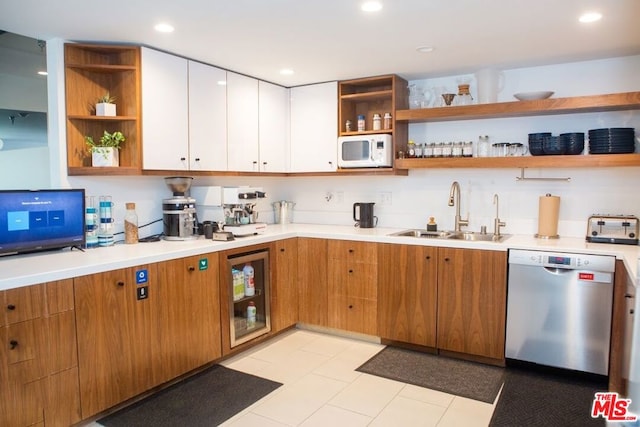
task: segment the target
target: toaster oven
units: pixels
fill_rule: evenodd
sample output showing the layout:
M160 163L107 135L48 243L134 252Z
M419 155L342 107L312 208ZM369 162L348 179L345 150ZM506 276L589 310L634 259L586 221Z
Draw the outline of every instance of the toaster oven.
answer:
M638 239L639 229L639 221L637 217L628 215L600 215L596 214L589 217L588 223L586 241L594 243L605 243L622 244L637 245L639 241Z

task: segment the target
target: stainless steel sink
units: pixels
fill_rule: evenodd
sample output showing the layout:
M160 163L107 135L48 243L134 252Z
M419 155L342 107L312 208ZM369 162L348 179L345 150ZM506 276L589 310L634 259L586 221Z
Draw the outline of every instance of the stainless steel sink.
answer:
M481 233L468 231L468 232L455 233L447 238L452 239L470 241L490 241L499 242L503 241L509 237L509 235L502 235L496 236L492 234L483 234Z
M412 237L421 238L430 238L448 240L446 239L469 241L487 241L502 242L510 236L508 235L493 236L495 235L490 234L468 231L461 232L449 231L430 231L423 229L409 229L398 232L391 233L390 236Z
M389 234L392 236L415 237L424 238L432 238L445 239L451 236L454 232L446 231L430 231L423 229L411 229Z

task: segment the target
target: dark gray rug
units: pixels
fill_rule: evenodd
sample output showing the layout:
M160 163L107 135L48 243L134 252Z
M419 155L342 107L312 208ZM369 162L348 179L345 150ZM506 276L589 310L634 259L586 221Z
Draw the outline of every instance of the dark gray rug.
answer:
M490 426L495 427L571 427L606 426L603 418L592 419L590 414L595 392L600 391L606 391L608 387L606 380L595 380L514 368L508 367L505 383L491 421Z
M209 427L218 425L225 421L282 385L282 384L237 371L219 365L215 366L173 385L141 401L99 420L98 423L108 427L139 427L143 426L166 427L184 426L195 427Z
M493 403L503 383L504 369L499 367L491 366L477 363L387 346L387 347L356 369L358 371L411 384L489 403Z

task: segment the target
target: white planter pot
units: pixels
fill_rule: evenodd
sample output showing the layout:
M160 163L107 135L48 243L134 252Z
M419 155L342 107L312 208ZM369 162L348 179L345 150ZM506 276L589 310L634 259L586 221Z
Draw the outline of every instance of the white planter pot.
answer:
M116 104L108 103L97 103L96 106L96 116L116 116Z
M109 147L96 147L92 149L92 166L97 167L119 167L119 151L117 148Z

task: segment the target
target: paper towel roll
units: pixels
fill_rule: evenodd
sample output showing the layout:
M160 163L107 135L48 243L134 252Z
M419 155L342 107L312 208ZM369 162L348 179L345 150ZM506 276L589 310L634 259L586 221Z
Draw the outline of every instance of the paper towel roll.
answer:
M536 237L541 238L558 238L558 225L560 201L560 196L552 196L551 194L547 194L539 198L539 208L538 231Z

